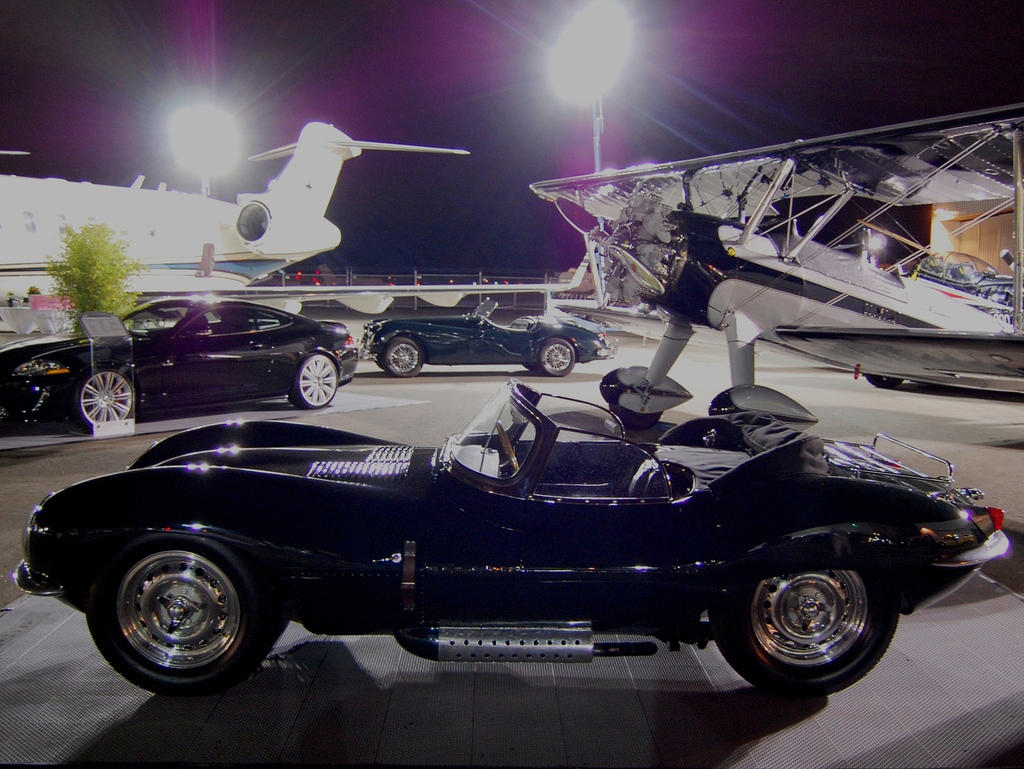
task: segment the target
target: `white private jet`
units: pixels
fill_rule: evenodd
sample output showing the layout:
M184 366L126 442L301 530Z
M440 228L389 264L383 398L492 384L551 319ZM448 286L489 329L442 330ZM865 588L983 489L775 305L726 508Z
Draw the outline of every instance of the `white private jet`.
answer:
M253 161L292 156L264 193L239 195L234 204L197 194L169 191L163 183L156 189L144 189L141 175L128 187L15 176L0 176L0 290L23 295L31 284L46 292L51 288L45 270L46 258L59 254L65 228L104 222L129 243L129 254L143 263L147 270L133 282L132 289L146 293L235 290L288 264L336 247L340 242L340 230L324 216L344 162L361 154L363 149L464 154L464 150L357 141L327 123L313 122L304 127L297 142L251 157Z
M333 126L315 121L302 128L298 141L248 158L254 160L290 159L264 193L239 195L235 204L197 194L146 188L141 175L128 187L0 175L0 294L26 295L32 285L49 294L53 286L45 270L47 257L59 254L65 227L104 222L129 243L129 254L143 263L147 269L132 280L131 289L145 294L204 293L244 297L298 311L306 298L333 299L361 313L382 313L396 296L415 296L438 306L452 307L468 294L481 292L480 285L390 285L377 288L324 286L298 288L254 287L250 284L292 263L334 248L340 243L340 230L324 216L344 163L367 150L468 154L466 150L354 140ZM571 290L583 278L580 270L571 282L487 285L486 293ZM12 156L22 151L1 151Z
M726 331L733 385L754 388L754 342L760 338L863 373L875 385L888 388L907 380L1024 391L1024 315L1021 309L1024 136L1024 103L1006 107L697 159L536 183L530 187L546 201L573 203L598 220L598 226L584 233L588 253L605 256L606 306L578 313L606 321L617 315L615 303L631 307L633 321L643 316L635 308L650 308L649 317L663 316L661 341L650 366L614 370L602 381L601 393L629 426L640 428L656 423L662 411L685 401L690 393L666 376L699 323ZM990 217L1016 208L1015 305L1009 324L1005 309L977 297L945 291L926 281L907 280L895 270L880 270L860 255L839 248L856 230L848 230L827 245L813 239L854 198L877 207L855 226L868 225L895 206L985 201ZM821 216L802 233L797 230L792 200L817 197Z

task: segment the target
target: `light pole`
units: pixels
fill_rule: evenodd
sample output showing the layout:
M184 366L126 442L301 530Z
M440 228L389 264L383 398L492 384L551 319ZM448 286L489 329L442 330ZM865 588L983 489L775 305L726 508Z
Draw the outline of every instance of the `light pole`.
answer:
M594 173L601 172L601 136L604 131L603 96L619 77L631 50L633 33L631 20L623 7L610 0L596 0L577 13L562 33L551 53L549 61L549 75L556 95L571 103L582 105L590 104L592 108ZM587 237L587 249L598 305L604 305L604 291L598 256L591 240ZM603 228L603 220L598 218L598 226Z
M604 128L603 96L619 77L632 48L632 23L624 8L611 0L597 0L579 11L570 22L557 41L549 60L549 73L556 95L569 102L581 105L592 104L595 172L601 171L600 138Z

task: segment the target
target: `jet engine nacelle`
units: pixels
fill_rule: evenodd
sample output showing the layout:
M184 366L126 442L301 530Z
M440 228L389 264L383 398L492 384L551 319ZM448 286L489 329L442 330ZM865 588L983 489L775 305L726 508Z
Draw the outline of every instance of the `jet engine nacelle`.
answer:
M335 248L341 241L341 231L332 223L323 217L289 204L285 199L275 199L269 196L249 196L239 200L239 208L235 223L235 232L247 249L263 255L307 253L311 255Z

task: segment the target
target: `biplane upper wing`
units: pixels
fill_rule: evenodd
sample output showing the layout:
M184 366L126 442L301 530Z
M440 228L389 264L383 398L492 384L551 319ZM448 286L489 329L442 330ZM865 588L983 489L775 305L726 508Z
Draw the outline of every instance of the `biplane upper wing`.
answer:
M831 136L670 163L636 166L624 170L537 182L530 188L543 199L570 202L594 215L613 221L639 196L657 199L673 208L684 202L696 211L724 219L740 219L749 214L749 206L769 194L778 169L790 159L794 164L790 180L777 191L776 197L825 196L852 190L858 196L906 205L946 203L1011 197L1014 183L1012 131L1024 121L1024 103L1005 107Z

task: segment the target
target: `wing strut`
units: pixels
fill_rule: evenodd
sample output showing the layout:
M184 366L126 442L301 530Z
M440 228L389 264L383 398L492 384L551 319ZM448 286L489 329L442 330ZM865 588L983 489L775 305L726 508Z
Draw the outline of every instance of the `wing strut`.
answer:
M1024 129L1016 127L1013 132L1013 162L1015 194L1015 227L1016 251L1013 267L1013 329L1015 334L1024 334L1024 274L1024 182L1021 177L1024 172Z
M768 209L778 192L789 178L796 164L792 158L787 158L779 167L774 178L747 222L738 242L740 246L745 245L751 236L756 232Z

